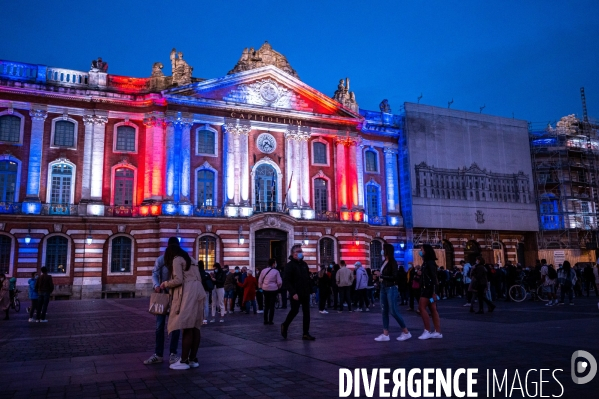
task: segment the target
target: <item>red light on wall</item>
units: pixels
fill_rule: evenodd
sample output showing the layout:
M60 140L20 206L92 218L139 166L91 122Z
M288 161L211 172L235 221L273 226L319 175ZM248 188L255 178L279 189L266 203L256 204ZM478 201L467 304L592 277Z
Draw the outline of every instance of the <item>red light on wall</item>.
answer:
M148 206L140 206L140 210L139 211L141 216L147 216L149 212Z
M341 214L341 220L346 221L350 221L351 219L351 212L347 211L342 211Z
M156 205L152 205L150 209L151 214L155 216L160 215L161 211L161 206Z
M356 222L362 221L362 212L355 212L354 211L353 216L354 221L358 221Z

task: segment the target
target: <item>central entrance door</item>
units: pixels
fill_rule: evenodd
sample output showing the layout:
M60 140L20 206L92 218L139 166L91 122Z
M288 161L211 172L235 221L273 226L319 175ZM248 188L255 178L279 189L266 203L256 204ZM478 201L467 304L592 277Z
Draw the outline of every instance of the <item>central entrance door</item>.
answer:
M269 258L276 258L278 266L282 266L286 264L288 255L287 242L287 232L275 229L263 229L255 232L254 242L255 248L254 246L255 268L257 272L267 267Z

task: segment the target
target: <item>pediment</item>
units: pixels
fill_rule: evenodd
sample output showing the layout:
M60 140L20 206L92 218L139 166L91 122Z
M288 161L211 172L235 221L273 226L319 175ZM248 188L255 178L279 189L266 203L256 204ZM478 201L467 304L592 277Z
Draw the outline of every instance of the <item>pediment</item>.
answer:
M264 67L236 73L220 78L207 80L168 90L163 92L164 97L174 99L183 97L190 101L195 99L199 102L207 100L216 105L220 102L224 108L233 104L243 104L263 108L271 108L283 111L283 110L356 119L360 120L362 117L333 99L307 85L296 78L273 66L269 65Z

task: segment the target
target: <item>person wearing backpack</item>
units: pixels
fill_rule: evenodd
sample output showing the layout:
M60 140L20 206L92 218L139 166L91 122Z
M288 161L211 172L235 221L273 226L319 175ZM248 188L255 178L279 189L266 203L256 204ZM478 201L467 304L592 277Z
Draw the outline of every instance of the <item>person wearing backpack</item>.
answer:
M576 283L577 279L575 271L572 269L569 261L564 261L563 266L558 275L558 281L561 287L561 296L560 300L559 305L564 305L565 294L568 294L569 302L570 305L574 305L573 300L573 288Z
M548 295L550 301L544 306L552 306L557 305L558 301L557 302L556 289L557 273L552 265L547 265L546 259L541 259L541 277L542 289L544 293Z

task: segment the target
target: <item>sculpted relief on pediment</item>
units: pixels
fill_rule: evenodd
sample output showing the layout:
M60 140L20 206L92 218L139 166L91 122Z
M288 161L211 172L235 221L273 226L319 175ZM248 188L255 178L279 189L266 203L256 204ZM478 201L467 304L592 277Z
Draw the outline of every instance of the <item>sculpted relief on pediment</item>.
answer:
M223 100L227 101L244 103L248 104L290 109L309 109L309 104L303 100L297 94L270 78L266 78L253 82L239 85L224 96Z

